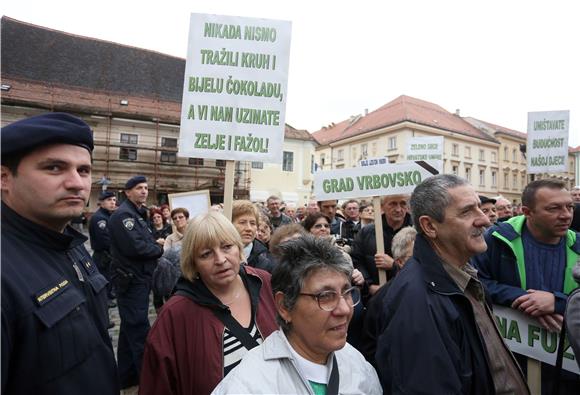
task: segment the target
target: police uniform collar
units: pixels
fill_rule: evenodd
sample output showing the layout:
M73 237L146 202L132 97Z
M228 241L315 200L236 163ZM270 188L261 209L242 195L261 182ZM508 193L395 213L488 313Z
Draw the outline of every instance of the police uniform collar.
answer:
M60 233L40 225L25 218L13 210L3 202L1 204L2 232L10 232L21 238L54 250L66 250L75 247L84 243L88 238L75 230L69 226L66 227L64 233Z

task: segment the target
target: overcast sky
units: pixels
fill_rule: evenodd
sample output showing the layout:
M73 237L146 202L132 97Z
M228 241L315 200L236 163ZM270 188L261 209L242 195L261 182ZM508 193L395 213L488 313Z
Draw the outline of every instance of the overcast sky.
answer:
M548 1L410 1L281 1L221 0L157 1L101 0L97 2L12 0L1 2L1 15L63 31L153 50L180 57L186 57L190 13L194 12L289 20L293 23L286 120L291 126L313 132L330 123L342 121L350 116L373 110L403 94L436 103L452 113L459 108L462 116L470 116L520 131L527 131L527 111L570 110L570 146L580 146L580 27L577 2L556 0Z

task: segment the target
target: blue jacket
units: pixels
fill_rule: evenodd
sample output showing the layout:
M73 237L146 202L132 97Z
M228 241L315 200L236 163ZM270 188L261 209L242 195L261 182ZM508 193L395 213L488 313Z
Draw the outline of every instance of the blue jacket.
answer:
M120 206L111 216L109 222L108 227L111 237L111 252L114 267L119 266L125 270L129 271L142 281L149 281L159 258L163 252L163 247L157 244L146 218L147 212L145 208L138 209L128 198Z
M422 235L418 235L415 242L413 258L409 260L393 281L384 299L379 325L380 329L375 356L384 393L479 394L494 394L495 390L487 360L487 352L476 323L471 303L446 272L434 250Z
M505 306L511 306L514 300L526 293L525 278L525 263L523 259L523 251L521 239L522 228L525 224L525 216L517 216L505 222L497 223L486 232L485 239L488 247L487 251L472 258L472 264L477 268L479 278L485 286L493 302ZM572 269L580 252L580 240L575 232L569 230L566 241L568 262L566 266L565 283L561 289L551 291L555 294L555 313L564 314L567 296L565 288L574 288L578 285L573 282Z
M99 273L84 247L85 237L68 226L62 234L43 227L24 218L2 203L1 259L2 263L1 286L1 312L2 394L57 394L110 395L120 393L115 359L107 328L108 320L106 286L107 280Z

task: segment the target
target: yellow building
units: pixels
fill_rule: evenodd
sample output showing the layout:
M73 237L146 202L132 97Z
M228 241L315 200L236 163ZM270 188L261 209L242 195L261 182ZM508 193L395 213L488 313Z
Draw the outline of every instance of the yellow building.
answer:
M458 110L453 114L433 103L403 95L372 112L355 116L338 123L333 123L312 134L320 145L316 149L316 164L323 170L357 167L360 160L368 158L386 157L389 163L396 163L404 161L408 139L413 137L436 136L444 136L443 172L456 174L469 180L479 193L490 197L501 195L516 203L520 201L521 192L528 181L526 170L526 161L522 151L526 142L526 134L472 118L461 117ZM574 182L574 157L570 154L569 159L570 166L568 173L552 175L562 179L571 187Z

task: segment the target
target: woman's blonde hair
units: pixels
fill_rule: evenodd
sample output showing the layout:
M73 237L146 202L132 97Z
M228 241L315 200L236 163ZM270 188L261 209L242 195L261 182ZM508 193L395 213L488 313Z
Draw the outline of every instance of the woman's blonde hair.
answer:
M234 221L241 216L246 215L250 215L256 218L256 223L260 222L259 221L259 211L251 201L247 200L234 200L232 208L232 221Z
M243 253L243 246L241 238L238 232L232 223L222 214L217 212L212 211L208 213L196 216L188 225L185 231L182 244L181 257L181 267L182 275L190 281L194 281L198 273L195 262L198 255L203 249L210 248L221 245L223 243L232 243L238 247L240 255L240 261L245 261Z

